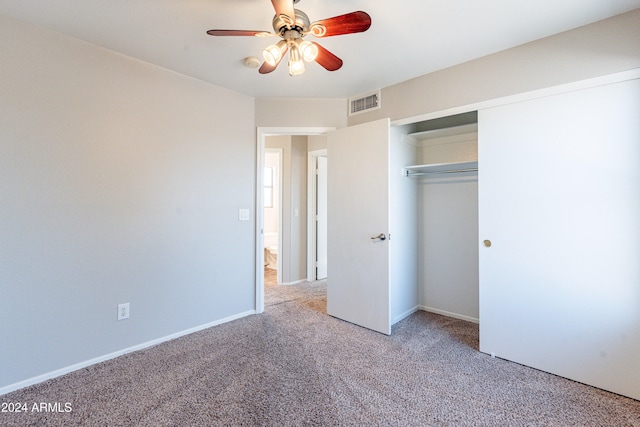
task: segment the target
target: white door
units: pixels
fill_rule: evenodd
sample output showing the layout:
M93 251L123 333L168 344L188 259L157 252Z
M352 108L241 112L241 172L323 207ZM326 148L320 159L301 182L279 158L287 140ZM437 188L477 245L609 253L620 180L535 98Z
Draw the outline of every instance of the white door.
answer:
M327 278L327 157L317 157L317 168L316 183L317 187L316 196L316 274L316 279L319 280Z
M498 107L479 111L479 222L481 244L480 251L480 350L513 361L637 399L640 395L640 193L640 80L632 80Z
M387 239L389 231L389 140L390 124L389 119L384 119L335 131L328 133L328 235L328 264L330 269L327 284L327 311L330 315L385 334L390 334L389 244Z

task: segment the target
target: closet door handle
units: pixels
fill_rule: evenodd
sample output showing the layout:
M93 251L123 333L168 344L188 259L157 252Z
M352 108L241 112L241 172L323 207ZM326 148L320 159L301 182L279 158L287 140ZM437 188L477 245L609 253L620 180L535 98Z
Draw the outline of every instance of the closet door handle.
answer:
M373 240L379 240L383 241L386 240L386 237L384 233L381 233L378 235L370 238Z

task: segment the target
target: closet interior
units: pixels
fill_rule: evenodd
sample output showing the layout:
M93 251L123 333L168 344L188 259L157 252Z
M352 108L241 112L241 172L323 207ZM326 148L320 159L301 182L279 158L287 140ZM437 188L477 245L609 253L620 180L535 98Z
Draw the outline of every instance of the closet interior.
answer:
M405 164L401 172L404 180L412 180L416 192L417 216L417 278L419 307L423 310L479 323L478 226L478 138L477 111L399 126L395 133L403 144L410 147L414 164Z

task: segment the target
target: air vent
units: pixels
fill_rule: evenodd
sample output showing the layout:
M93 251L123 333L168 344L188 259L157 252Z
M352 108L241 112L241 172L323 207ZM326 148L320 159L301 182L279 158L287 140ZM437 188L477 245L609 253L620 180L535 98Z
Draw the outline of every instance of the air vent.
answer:
M349 116L362 113L368 111L382 108L381 107L380 96L380 91L374 93L363 95L349 99Z

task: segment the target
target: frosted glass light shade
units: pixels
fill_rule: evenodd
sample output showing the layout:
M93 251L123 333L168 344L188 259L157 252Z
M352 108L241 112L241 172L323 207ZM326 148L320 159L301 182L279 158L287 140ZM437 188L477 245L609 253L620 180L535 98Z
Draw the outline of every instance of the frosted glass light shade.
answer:
M305 71L304 61L300 60L298 61L290 61L289 64L289 74L292 76L303 74Z
M297 45L293 45L290 50L289 64L289 73L291 76L298 75L304 73L305 69L304 63Z
M318 47L314 44L308 41L301 41L298 46L299 50L304 61L309 62L315 61L317 57L318 53Z
M263 56L265 60L268 64L272 66L276 66L281 60L286 49L287 44L283 39L277 44L268 46L263 52Z

